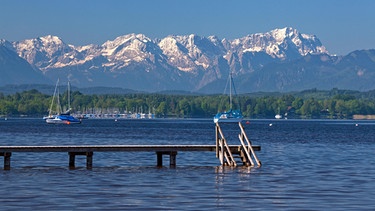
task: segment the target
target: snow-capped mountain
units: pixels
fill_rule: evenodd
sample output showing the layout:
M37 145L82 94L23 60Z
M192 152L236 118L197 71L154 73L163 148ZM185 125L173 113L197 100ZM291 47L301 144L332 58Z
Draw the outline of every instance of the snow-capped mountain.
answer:
M73 85L82 87L93 86L115 86L144 91L161 91L171 89L177 90L196 91L227 78L230 71L238 78L242 80L250 75L257 76L268 74L264 71L275 63L287 64L309 56L320 55L332 57L316 36L301 33L293 28L287 27L280 29L276 29L269 32L252 34L241 38L231 40L225 39L220 39L216 36L204 37L195 34L178 36L179 35L171 35L161 39L152 39L142 34L130 34L117 37L113 40L109 40L101 45L76 46L64 43L62 39L52 35L10 43L4 40L0 41L1 45L15 52L35 68L39 69L47 77L53 81L58 77L67 77ZM244 90L244 92L259 91L263 87L246 84L256 90ZM259 85L267 82L252 78L251 82Z
M295 29L288 27L281 29L276 29L266 33L260 33L249 35L245 37L234 40L230 42L230 48L239 53L254 52L264 52L269 55L273 58L277 58L282 60L289 59L293 59L300 56L305 56L308 54L317 54L328 53L324 46L321 43L318 38L314 35L301 34Z

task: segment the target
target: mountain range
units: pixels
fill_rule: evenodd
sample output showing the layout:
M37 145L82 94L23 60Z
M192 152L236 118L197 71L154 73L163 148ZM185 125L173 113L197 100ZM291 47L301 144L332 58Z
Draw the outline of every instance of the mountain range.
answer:
M215 36L204 37L194 34L181 36L171 35L161 39L152 39L142 34L133 34L123 35L99 45L74 46L66 43L60 38L52 35L19 41L0 40L0 86L11 84L54 84L58 77L62 81L70 81L72 85L79 87L116 87L148 92L160 92L168 90L176 90L203 93L223 93L228 76L232 73L236 86L237 93L246 93L262 91L277 91L281 92L296 91L315 88L320 89L330 89L334 88L364 91L375 89L375 50L360 50L352 52L344 56L331 55L316 36L301 33L296 29L288 27L280 29L275 29L269 32L252 34L241 38L231 40L219 38Z

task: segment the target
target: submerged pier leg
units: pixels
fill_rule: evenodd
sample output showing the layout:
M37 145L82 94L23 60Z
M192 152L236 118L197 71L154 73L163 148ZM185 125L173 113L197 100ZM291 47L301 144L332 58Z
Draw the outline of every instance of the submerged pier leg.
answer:
M75 169L75 154L76 153L72 152L67 153L69 154L69 169Z
M93 159L93 152L87 152L86 155L86 168L88 169L92 169Z
M170 167L175 168L176 166L176 159L177 151L173 151L171 152L170 153Z
M176 159L177 151L164 152L158 151L156 152L157 156L157 167L162 167L163 165L163 154L171 155L170 156L170 167L176 167Z
M1 154L0 152L0 156L4 156L4 170L10 170L10 162L11 152L2 152Z
M163 165L163 152L156 152L157 156L157 167L162 167Z
M86 168L88 169L92 169L93 157L93 152L69 152L69 169L75 169L75 156L78 155L85 155L86 157Z

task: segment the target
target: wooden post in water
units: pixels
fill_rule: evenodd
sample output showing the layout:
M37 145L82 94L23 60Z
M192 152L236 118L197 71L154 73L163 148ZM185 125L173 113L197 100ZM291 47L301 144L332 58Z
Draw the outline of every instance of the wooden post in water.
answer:
M88 169L92 169L93 156L93 152L69 152L69 169L75 169L75 156L78 155L86 155L86 168Z
M219 158L219 126L216 122L215 129L216 146L216 157Z
M11 152L2 152L1 154L0 152L0 156L3 156L4 158L4 170L10 170L10 164Z
M86 152L86 168L88 169L92 169L93 161L93 152Z
M170 167L176 167L176 159L177 151L169 151L165 152L165 151L160 152L162 151L158 151L156 152L157 156L157 167L162 167L163 165L163 154L166 154L170 156Z
M221 165L222 165L226 164L224 162L224 142L223 144L224 140L222 138L218 138L220 139L218 140L220 144L220 149L219 158Z
M176 167L176 159L177 151L174 151L170 152L170 167Z
M162 167L163 165L163 155L162 157L163 153L161 152L156 152L157 156L157 167Z
M69 154L69 169L75 169L75 154L76 153L72 152L67 153Z

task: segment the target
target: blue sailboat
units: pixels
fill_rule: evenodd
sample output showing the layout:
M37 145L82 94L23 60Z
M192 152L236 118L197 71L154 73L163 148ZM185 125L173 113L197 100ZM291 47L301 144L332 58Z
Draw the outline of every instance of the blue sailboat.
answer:
M214 123L222 122L231 123L241 122L243 120L243 116L241 111L239 110L241 109L233 109L233 105L232 90L233 88L235 93L235 87L233 81L232 74L231 72L228 79L229 83L230 91L229 93L230 109L227 111L217 113L214 117Z
M44 118L48 124L80 124L81 120L76 118L70 114L71 110L70 105L70 83L68 83L68 110L64 112L61 112L62 110L60 103L59 96L58 88L59 78L58 80L55 89L51 104L49 111L49 116L45 117ZM56 105L55 104L56 108L55 112L53 109L55 103ZM55 98L56 98L56 102L55 102Z

